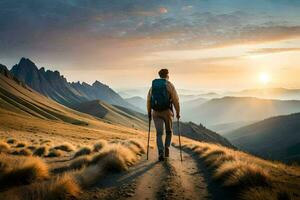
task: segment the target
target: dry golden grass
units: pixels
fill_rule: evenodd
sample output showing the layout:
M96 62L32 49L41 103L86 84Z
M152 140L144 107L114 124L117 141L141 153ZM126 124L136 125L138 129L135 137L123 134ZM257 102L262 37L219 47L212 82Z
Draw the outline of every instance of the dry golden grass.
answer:
M17 143L17 140L13 138L8 138L7 141L8 144L13 144Z
M99 140L93 145L94 149L93 150L97 152L99 151L107 145L109 143L105 140Z
M252 188L249 190L244 192L240 197L241 199L246 200L254 200L252 199L259 200L290 200L294 199L290 196L293 196L288 192L284 190L280 189L269 189L258 187L254 188Z
M49 149L47 146L42 146L38 147L34 152L35 157L36 156L40 156L40 157L48 155Z
M83 170L77 171L74 175L81 188L85 189L86 188L90 187L102 178L105 174L105 172L102 165L99 165L95 164L97 165L92 165L82 169Z
M45 144L49 143L48 144L53 142L50 140L41 140L40 143L41 145Z
M36 150L38 147L33 145L29 145L31 146L27 146L27 150L28 149L32 151Z
M129 142L127 141L123 143L114 143L108 144L98 152L93 155L88 155L79 157L74 160L69 167L72 169L82 169L74 174L76 178L81 187L84 188L88 187L92 185L101 178L108 172L119 172L127 170L131 166L136 163L139 158L138 152L134 151L128 147ZM143 145L141 148L145 148Z
M211 169L214 180L218 181L225 187L237 193L239 198L247 200L250 199L293 199L292 195L299 195L300 181L299 183L300 168L288 166L278 162L273 162L261 159L257 157L235 150L218 145L199 142L191 142L183 145L183 149L193 151L199 158L202 161Z
M72 174L63 174L63 175L55 177L50 180L46 181L38 182L25 186L17 188L15 188L4 193L0 194L0 199L15 200L62 200L75 199L79 196L81 192L81 188L80 188Z
M142 153L145 153L146 152L146 148L144 147L146 147L145 143L140 140L136 139L130 139L129 142L133 144L134 145L135 145L140 149Z
M63 154L61 150L55 149L50 149L48 155L47 153L47 157L59 157L63 155L61 154Z
M80 169L90 164L92 159L92 156L81 156L73 160L69 166L70 169Z
M3 152L8 152L10 149L10 145L7 143L3 141L0 141L0 153Z
M27 143L25 142L18 142L16 146L18 148L22 148L27 146Z
M80 171L76 173L76 177L82 188L88 187L92 185L101 178L108 172L119 172L127 170L129 166L133 165L137 161L139 156L134 152L127 147L121 144L112 144L107 146L94 156L89 156L81 157L72 164L82 167L82 165L87 166Z
M47 200L54 200L73 199L79 196L81 190L75 179L74 179L72 175L68 174L64 174L61 176L56 177L49 181L42 183L43 184L38 183L34 184L25 195L25 199Z
M120 145L115 145L117 146L112 147L108 154L101 160L103 167L106 170L104 171L109 171L118 172L127 170L129 166L133 165L134 163L137 159L133 152L127 148Z
M68 152L71 152L75 150L74 146L71 144L69 143L65 143L54 147L56 149Z
M269 174L262 168L254 164L238 161L231 161L229 162L225 162L218 167L215 172L214 177L215 179L222 180L224 186L229 187L235 187L233 188L239 187L243 188L246 187L250 187L261 186L266 187L271 186L272 181Z
M16 155L27 156L31 156L32 154L32 152L28 149L18 149L13 151L12 150L11 154Z
M1 189L19 185L29 184L37 180L41 180L45 179L49 177L48 167L45 162L40 159L36 157L18 157L6 155L0 155L0 163L1 168L0 183L0 187Z
M86 146L85 147L81 147L74 155L74 158L76 158L80 156L87 155L91 154L92 153L92 149L90 147Z

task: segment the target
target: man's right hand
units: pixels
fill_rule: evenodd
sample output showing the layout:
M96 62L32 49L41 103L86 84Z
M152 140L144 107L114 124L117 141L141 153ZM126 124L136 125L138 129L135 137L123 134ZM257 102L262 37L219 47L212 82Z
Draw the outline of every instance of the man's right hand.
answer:
M180 114L177 113L176 117L179 121L180 117Z

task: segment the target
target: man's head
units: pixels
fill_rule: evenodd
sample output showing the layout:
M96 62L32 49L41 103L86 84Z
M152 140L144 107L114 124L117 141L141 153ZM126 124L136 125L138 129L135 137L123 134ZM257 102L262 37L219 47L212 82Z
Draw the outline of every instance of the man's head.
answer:
M161 69L158 73L160 77L160 78L169 79L169 73L168 69Z

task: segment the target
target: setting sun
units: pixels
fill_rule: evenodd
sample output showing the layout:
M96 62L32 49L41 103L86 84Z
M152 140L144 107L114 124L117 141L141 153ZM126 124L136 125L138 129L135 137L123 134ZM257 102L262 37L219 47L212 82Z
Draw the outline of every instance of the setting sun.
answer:
M265 85L269 83L271 81L271 77L269 73L265 72L261 72L259 75L259 79L261 83Z

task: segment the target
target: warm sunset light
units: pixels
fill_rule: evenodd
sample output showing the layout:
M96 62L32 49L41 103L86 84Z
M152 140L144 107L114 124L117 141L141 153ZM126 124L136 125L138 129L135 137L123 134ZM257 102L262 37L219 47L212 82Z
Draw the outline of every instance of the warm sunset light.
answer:
M300 199L300 4L299 0L101 0L0 0L0 200L37 200L139 199L157 200L162 199L253 200Z
M271 81L271 77L269 73L265 72L261 72L259 76L259 79L261 83L265 85L269 83Z

